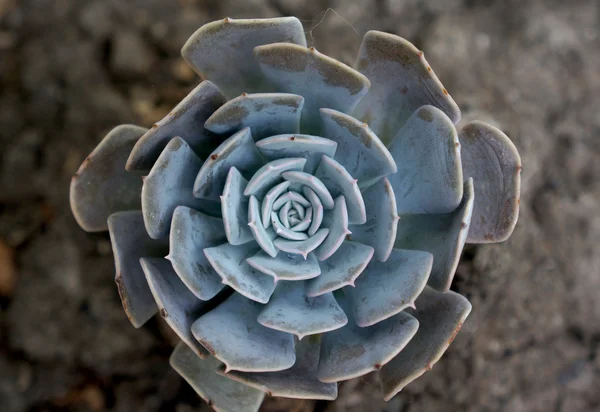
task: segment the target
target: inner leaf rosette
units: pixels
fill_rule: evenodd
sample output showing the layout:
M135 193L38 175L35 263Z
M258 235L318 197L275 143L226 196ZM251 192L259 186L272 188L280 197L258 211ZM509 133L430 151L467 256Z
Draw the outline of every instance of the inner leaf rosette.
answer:
M116 280L125 311L134 326L139 328L158 311L183 341L172 354L171 364L211 406L222 411L257 411L265 393L275 396L331 400L337 397L337 382L376 372L381 377L383 396L388 400L438 361L472 309L467 299L449 289L465 242L482 243L506 240L517 220L521 164L516 149L502 131L478 121L455 130L461 113L418 49L402 38L381 32L367 32L354 69L307 47L302 26L296 18L223 20L204 25L186 43L181 54L205 80L150 130L127 125L114 128L84 162L71 183L71 205L77 221L88 231L109 230L115 256Z

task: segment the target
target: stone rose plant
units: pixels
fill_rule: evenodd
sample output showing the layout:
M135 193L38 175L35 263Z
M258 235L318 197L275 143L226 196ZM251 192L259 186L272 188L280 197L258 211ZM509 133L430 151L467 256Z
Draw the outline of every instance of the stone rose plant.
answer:
M338 382L376 372L387 400L438 362L472 309L466 298L449 290L464 243L496 243L508 238L517 222L521 163L517 150L505 134L484 122L470 122L457 129L461 112L418 49L401 37L373 30L365 35L354 69L307 47L302 24L294 17L269 19L237 20L229 18L204 25L183 45L182 56L204 80L165 117L149 129L124 124L111 131L83 163L71 183L71 207L80 226L90 232L109 230L116 264L116 282L125 312L135 328L141 326L158 312L181 339L169 362L216 411L257 411L266 393L272 396L335 400Z

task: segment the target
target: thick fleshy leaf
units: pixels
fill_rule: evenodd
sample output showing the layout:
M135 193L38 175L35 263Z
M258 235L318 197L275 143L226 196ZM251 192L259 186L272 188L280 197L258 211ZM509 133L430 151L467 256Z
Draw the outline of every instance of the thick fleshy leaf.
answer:
M304 282L280 282L271 300L264 308L258 317L258 322L266 327L294 334L301 340L304 336L328 332L342 327L349 321L344 312L337 303L331 292L315 297L306 296Z
M151 238L158 239L168 235L174 209L180 205L186 206L197 209L212 215L221 213L219 203L193 198L192 189L197 172L203 163L194 153L188 144L181 138L175 137L167 145L150 172L144 179L142 190L142 207L145 227Z
M324 208L320 198L313 190L308 187L304 187L303 192L306 198L311 204L311 209L312 219L309 224L308 233L311 236L313 236L321 226L324 216ZM303 222L305 222L309 219L307 219ZM303 223L302 227L305 225ZM335 201L334 204L335 207Z
M168 251L168 244L166 240L154 240L149 237L144 228L142 213L138 210L113 213L108 220L108 226L114 257L116 272L115 280L124 309L127 316L134 327L139 328L156 313L157 307L148 285L143 271L139 261L140 257L164 257Z
M199 358L190 348L181 342L175 349L169 361L172 368L187 381L203 400L217 412L257 412L264 398L265 393L215 373L222 364L216 358L210 357L204 360Z
M280 372L260 373L252 373L233 371L226 374L229 378L265 392L271 396L284 397L298 399L309 399L332 400L337 399L337 384L320 382L316 377L319 360L321 341L320 336L311 336L297 343L296 348L296 363L289 369Z
M413 338L420 324L416 319L405 312L400 313L388 319L368 327L359 327L356 323L351 310L347 310L344 301L340 298L340 304L346 311L349 320L347 325L342 328L323 335L323 339L318 371L318 380L325 382L336 382L356 378L377 370L392 360L406 345Z
M331 140L316 136L297 134L278 134L262 140L256 144L261 153L266 159L271 160L293 157L298 157L307 159L304 171L312 175L317 167L322 155L326 155L330 157L335 156L337 144Z
M330 209L334 207L334 200L328 189L321 180L316 177L305 172L290 171L282 174L282 177L286 180L292 182L292 187L296 184L302 187L307 187L314 191L320 199L325 209Z
M445 291L449 289L457 267L470 226L474 200L473 191L473 179L469 179L465 184L463 200L458 208L450 214L430 215L403 215L398 228L398 232L394 246L396 248L427 251L433 254L434 258L431 273L428 281L428 285L440 291Z
M214 111L224 103L225 99L217 87L210 82L204 81L198 86L171 111L167 116L157 123L141 137L133 149L127 161L127 170L149 171L169 141L174 137L178 136L185 140L199 156L205 156L213 150L223 139L204 129L204 123Z
M308 239L308 235L303 232L295 232L290 229L285 227L280 221L277 213L273 212L271 214L271 222L276 234L281 237L288 240L297 241L302 241ZM290 203L287 203L289 208Z
M324 136L336 142L338 146L335 158L346 169L350 175L359 180L359 183L366 182L397 172L396 163L388 150L378 137L369 127L367 123L363 123L351 116L332 109L322 108L320 113L324 128Z
M256 47L254 54L266 78L276 86L278 90L301 95L306 99L301 122L301 131L305 133L319 135L320 126L319 115L319 109L325 107L345 112L351 112L358 102L368 91L370 84L369 80L360 73L336 60L322 54L314 49L286 43L279 43Z
M362 327L371 326L392 316L409 307L414 307L414 302L426 285L427 280L432 266L433 257L429 252L393 249L388 260L384 262L372 260L359 278L355 282L356 288L346 287L344 291L349 301L349 305L352 309L358 325Z
M274 245L273 240L277 236L272 228L265 227L262 223L260 213L260 206L256 197L250 195L248 214L248 225L250 228L256 241L262 250L263 250L272 257L276 257L278 253L278 249Z
M290 185L290 182L284 181L272 187L267 193L264 197L262 202L261 209L261 219L263 226L268 228L270 225L270 212L271 214L273 204L278 197L285 191L287 190Z
M365 225L351 225L349 228L352 234L352 239L371 246L375 249L375 258L383 262L387 260L395 243L399 217L397 213L396 201L393 190L390 183L387 178L383 178L373 185L363 191L362 196L365 202L367 218Z
M471 310L471 304L462 296L452 291L441 293L427 286L416 302L417 309L409 313L419 321L419 328L415 336L399 355L381 369L380 374L385 401L389 400L408 384L430 369L439 360L458 332Z
M141 195L142 180L140 175L126 171L125 166L128 156L138 139L145 133L147 129L132 125L122 125L115 128L105 136L100 143L84 161L71 180L70 195L70 203L73 214L79 225L88 232L104 231L108 230L107 220L110 215L116 212L128 210L139 210L141 206L140 193Z
M226 371L233 370L249 372L261 372L278 371L290 368L295 363L294 342L293 335L262 326L256 320L264 306L235 293L216 308L199 318L192 326L192 332L198 341L212 354L226 365Z
M423 106L412 115L390 144L390 150L398 166L398 173L388 176L394 191L399 213L450 213L457 207L463 197L463 176L461 164L460 147L455 127L447 116L440 110L432 106Z
M205 123L205 128L219 135L230 135L249 126L254 141L258 141L267 137L287 133L298 133L302 109L304 104L303 96L281 93L260 93L258 94L244 94L229 101L219 108Z
M264 80L259 67L253 57L253 51L256 46L279 42L287 42L306 46L306 40L301 22L296 17L283 17L266 19L233 19L229 18L205 24L190 37L183 47L182 55L200 76L216 83L230 99L244 93L252 93L265 89Z
M520 189L521 159L515 146L503 132L492 126L482 122L475 121L464 125L459 136L462 147L463 171L465 178L473 177L474 181L475 202L473 210L473 216L467 239L468 243L491 243L504 241L512 234L518 218L520 198Z
M250 266L246 261L247 258L256 254L260 247L254 242L236 246L226 243L220 246L204 249L204 253L217 273L221 276L223 283L231 287L239 293L248 298L257 302L264 303L268 302L275 288L275 284L273 278L264 274Z
M273 258L261 250L255 255L246 259L247 263L254 268L265 274L272 276L277 283L280 280L291 280L295 281L300 280L311 279L317 277L321 272L318 262L314 254L309 254L305 260L302 256L285 253L279 253L277 257Z
M326 260L337 251L346 237L351 233L348 229L348 214L345 200L343 196L340 196L335 199L335 205L333 209L325 212L323 220L323 227L329 228L329 234L323 243L315 250L315 254L320 261Z
M278 195L274 196L272 193L269 203L272 205L281 192L273 187L277 183L283 180L281 174L288 171L302 171L307 160L300 158L285 158L271 161L260 168L251 178L244 192L246 196L254 195L258 198L262 198L267 195L272 191Z
M235 167L231 167L228 174L223 193L221 197L221 206L225 231L229 244L236 245L246 243L254 239L248 224L248 198L244 195L244 191L248 182Z
M439 108L456 124L460 119L460 110L441 83L425 59L423 53L405 39L391 34L370 30L364 37L356 65L357 69L368 77L372 84L369 92L354 112L354 117L368 124L384 143L388 144L409 118L422 105L431 105Z
M170 233L170 252L167 258L172 264L175 271L187 288L200 299L205 300L211 299L224 287L220 277L212 267L203 252L205 248L216 246L226 242L226 237L222 220L183 206L178 206L173 213L172 225Z
M179 337L186 344L201 358L206 358L209 354L207 350L196 341L191 332L191 326L195 320L206 312L206 303L200 300L192 293L185 286L174 271L170 262L162 258L141 258L140 263L145 274L149 286L158 307L160 314Z
M245 178L250 179L258 169L262 167L264 163L255 145L249 127L235 134L223 142L208 158L198 173L194 184L193 191L194 196L198 198L218 200L223 190L227 176L231 167L236 167Z
M344 241L337 251L330 257L320 264L321 268L321 274L317 277L307 282L307 287L306 291L308 296L318 296L328 292L334 291L347 285L354 286L354 282L367 266L373 256L374 251L372 247L358 243L349 241Z
M298 254L307 259L308 254L314 250L323 243L329 232L329 229L325 228L320 228L314 235L307 239L302 241L293 241L278 237L273 242L276 248L287 253Z
M336 197L342 195L345 199L349 217L349 224L364 224L366 221L366 215L365 204L360 191L357 180L352 177L343 166L336 161L324 155L315 176L321 180L330 192L332 196Z

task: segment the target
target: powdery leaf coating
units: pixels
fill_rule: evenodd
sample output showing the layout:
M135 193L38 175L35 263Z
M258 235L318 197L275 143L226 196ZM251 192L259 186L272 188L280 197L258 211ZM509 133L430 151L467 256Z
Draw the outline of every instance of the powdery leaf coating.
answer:
M319 163L323 154L333 158L336 152L337 144L331 140L316 136L297 134L278 134L262 140L256 144L262 154L266 159L271 160L286 158L303 158L307 160L304 171L310 174L313 174Z

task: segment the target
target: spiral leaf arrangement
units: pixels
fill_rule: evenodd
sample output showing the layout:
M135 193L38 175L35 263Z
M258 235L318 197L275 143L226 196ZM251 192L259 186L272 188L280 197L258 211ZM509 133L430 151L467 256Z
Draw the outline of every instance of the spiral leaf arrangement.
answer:
M256 411L266 393L275 396L317 399L336 399L338 382L378 371L386 400L437 363L472 309L467 299L449 289L464 244L499 242L509 237L517 221L521 163L515 146L499 129L477 121L455 128L461 113L418 49L401 37L374 31L366 34L354 69L307 47L301 23L295 18L224 20L203 25L184 45L182 55L205 80L150 130L130 125L119 126L109 133L82 165L71 183L71 205L77 221L87 231L109 230L115 257L117 287L126 313L134 327L140 327L158 311L182 340L171 357L171 364L211 406L222 411Z

